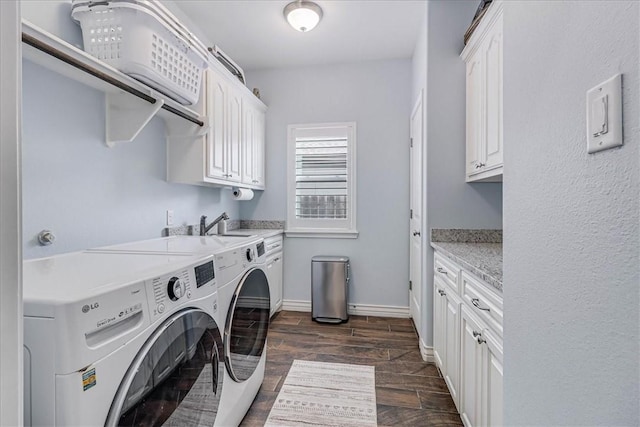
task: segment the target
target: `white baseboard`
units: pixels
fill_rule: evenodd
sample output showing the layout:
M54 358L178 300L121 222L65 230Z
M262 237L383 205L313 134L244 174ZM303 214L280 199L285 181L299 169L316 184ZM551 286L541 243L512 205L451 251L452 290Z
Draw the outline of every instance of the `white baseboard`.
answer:
M355 304L348 304L348 313L353 315L386 317L405 318L410 318L409 307L390 306ZM282 310L288 311L311 312L311 302L302 300L283 300Z
M356 304L348 304L348 310L349 314L366 316L392 317L397 318L409 318L410 316L409 307L391 306Z
M424 343L422 339L419 339L419 345L420 351L422 358L425 362L431 363L435 363L435 360L433 347L427 346Z
M283 300L281 309L285 311L307 312L311 312L311 301L293 300Z

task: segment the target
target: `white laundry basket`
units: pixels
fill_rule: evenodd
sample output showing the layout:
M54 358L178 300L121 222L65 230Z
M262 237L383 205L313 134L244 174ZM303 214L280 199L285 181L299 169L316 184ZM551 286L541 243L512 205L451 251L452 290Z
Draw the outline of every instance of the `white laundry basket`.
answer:
M207 65L207 49L200 41L181 25L173 15L156 0L130 0L100 1L72 0L72 18L81 24L85 51L126 74L156 89L182 104L189 105L198 101L201 86L202 72Z

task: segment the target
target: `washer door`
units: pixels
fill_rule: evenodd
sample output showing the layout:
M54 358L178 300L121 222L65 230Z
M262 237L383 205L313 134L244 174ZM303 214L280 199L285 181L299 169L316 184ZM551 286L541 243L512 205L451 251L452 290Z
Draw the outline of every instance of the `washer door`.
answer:
M227 318L225 330L225 362L229 375L237 382L242 382L251 377L257 367L265 347L270 317L270 297L268 280L262 269L254 268L246 273L240 281L232 298Z
M199 309L186 309L171 316L150 337L134 359L126 374L112 403L105 426L160 426L165 425L186 426L212 426L216 418L224 375L224 366L220 356L222 349L222 341L219 329L215 321L210 315Z

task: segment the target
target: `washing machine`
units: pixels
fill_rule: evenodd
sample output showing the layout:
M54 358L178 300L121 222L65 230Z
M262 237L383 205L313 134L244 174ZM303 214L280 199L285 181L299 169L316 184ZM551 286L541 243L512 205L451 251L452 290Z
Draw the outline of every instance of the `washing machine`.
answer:
M226 369L223 356L223 330L217 322L219 307L214 261L212 255L105 253L78 252L49 258L25 261L23 269L24 309L25 425L90 426L141 425L210 426L217 422Z
M266 350L270 308L270 297L268 280L266 274L266 260L264 240L257 236L235 239L225 242L218 236L174 236L93 249L97 252L153 253L172 254L215 254L216 281L218 285L219 315L219 323L224 329L224 360L226 368L224 372L225 386L221 398L215 426L229 427L236 426L242 421L256 396L263 381L266 361Z

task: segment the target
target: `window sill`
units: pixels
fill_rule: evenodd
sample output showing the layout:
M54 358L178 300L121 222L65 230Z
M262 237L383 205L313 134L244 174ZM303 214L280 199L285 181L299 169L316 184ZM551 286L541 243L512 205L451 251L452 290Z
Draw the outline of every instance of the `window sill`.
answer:
M301 238L315 238L348 239L357 239L359 234L357 230L333 230L329 229L325 230L319 229L290 229L285 231L286 237Z

